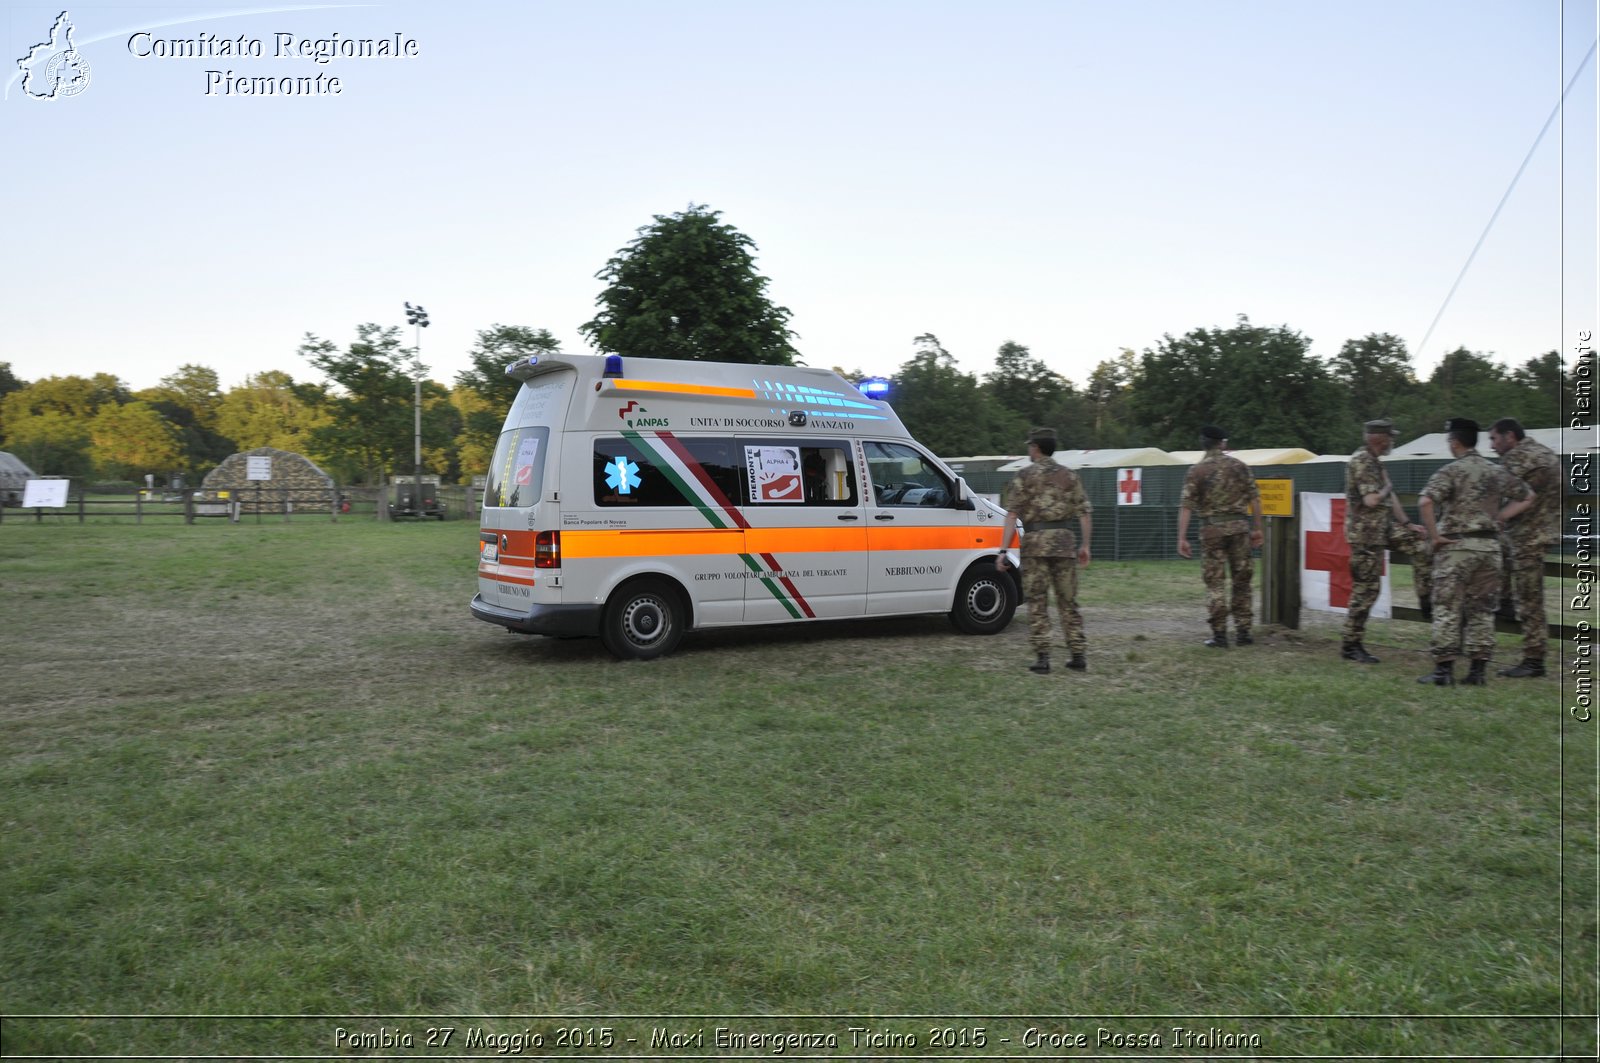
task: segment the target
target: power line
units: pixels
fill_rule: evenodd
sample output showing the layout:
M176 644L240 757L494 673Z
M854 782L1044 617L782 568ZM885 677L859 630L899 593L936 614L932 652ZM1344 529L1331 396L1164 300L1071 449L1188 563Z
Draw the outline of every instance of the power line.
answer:
M1496 207L1422 339L1412 354L1414 360L1419 359L1421 354L1492 228L1546 133L1559 113L1566 98L1600 45L1600 38L1596 39L1584 57L1537 136Z

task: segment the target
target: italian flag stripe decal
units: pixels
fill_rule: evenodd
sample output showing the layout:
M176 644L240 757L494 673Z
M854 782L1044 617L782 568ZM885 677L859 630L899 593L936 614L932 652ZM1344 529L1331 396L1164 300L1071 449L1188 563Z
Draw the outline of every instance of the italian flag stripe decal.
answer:
M701 513L715 529L749 528L748 522L681 441L669 432L648 433L624 430L622 436L645 454L682 495ZM751 572L759 574L761 582L795 619L815 617L815 613L771 553L761 553L759 561L750 554L741 552L740 556Z

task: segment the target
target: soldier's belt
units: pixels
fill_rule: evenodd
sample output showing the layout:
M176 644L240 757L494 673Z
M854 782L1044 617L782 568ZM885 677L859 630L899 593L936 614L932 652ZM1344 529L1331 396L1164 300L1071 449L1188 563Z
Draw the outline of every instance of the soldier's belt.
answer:
M1046 521L1024 522L1024 528L1026 532L1031 532L1049 530L1070 530L1072 526L1070 520L1060 520L1056 521Z
M1245 521L1250 519L1249 515L1241 513L1239 514L1224 514L1211 516L1202 518L1202 523L1208 525L1212 524L1227 523L1238 521Z
M1498 538L1499 534L1496 530L1473 530L1453 533L1446 533L1458 538L1484 538L1489 539Z

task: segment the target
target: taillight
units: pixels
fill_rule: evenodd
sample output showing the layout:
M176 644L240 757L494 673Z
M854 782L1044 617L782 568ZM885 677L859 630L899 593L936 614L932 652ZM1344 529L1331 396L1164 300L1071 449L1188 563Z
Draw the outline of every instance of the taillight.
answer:
M560 531L544 531L537 533L535 541L534 568L555 568L560 567Z

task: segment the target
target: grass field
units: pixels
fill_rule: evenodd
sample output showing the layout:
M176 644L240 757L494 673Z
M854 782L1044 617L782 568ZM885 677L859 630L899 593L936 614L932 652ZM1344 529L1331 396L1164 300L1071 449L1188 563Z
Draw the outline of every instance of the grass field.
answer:
M1082 585L1091 670L1030 675L1024 615L997 638L958 636L942 618L692 634L677 655L644 665L614 662L596 641L518 637L470 618L475 530L461 523L0 527L4 754L0 761L0 1005L4 1054L403 1054L447 1026L463 1054L667 1054L674 1035L718 1055L715 1029L837 1039L839 1056L1116 1054L1593 1056L1595 1048L1595 729L1565 715L1560 677L1445 690L1414 684L1429 667L1420 625L1374 621L1367 641L1381 667L1339 662L1337 618L1315 615L1246 649L1206 650L1198 563L1094 563ZM1199 1046L1172 1028L1212 1031Z

